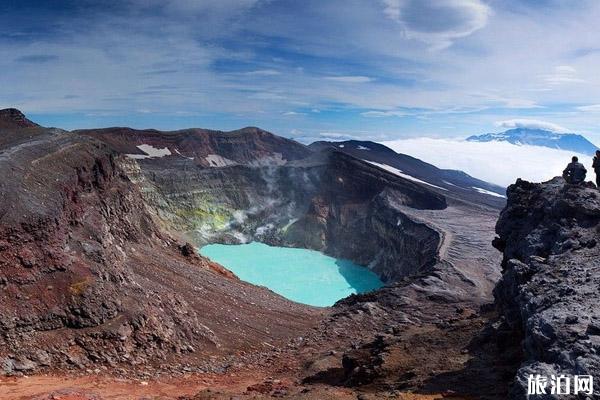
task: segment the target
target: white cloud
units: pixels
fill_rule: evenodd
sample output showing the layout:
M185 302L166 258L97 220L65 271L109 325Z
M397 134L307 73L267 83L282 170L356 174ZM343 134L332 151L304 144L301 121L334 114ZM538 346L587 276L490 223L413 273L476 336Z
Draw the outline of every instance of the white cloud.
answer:
M504 105L506 108L517 109L526 109L539 108L543 108L542 106L538 105L535 101L527 99L519 99L507 98L502 100L504 100Z
M369 117L401 117L409 115L408 113L400 111L376 111L372 110L365 112L361 113L362 116Z
M562 65L554 68L553 73L542 76L546 83L552 86L571 83L580 83L585 81L577 76L577 71L574 67L566 65Z
M281 73L282 72L272 69L264 69L262 70L258 70L245 72L241 73L242 75L253 76L271 76L280 75Z
M345 133L331 132L322 132L318 134L321 138L333 140L345 140L354 139L358 139L361 137L354 135Z
M349 83L367 83L372 81L373 79L369 77L365 76L334 76L330 77L326 77L325 79L338 82Z
M494 124L497 126L503 128L509 129L518 128L541 129L559 133L562 132L568 132L569 130L557 124L552 123L544 121L532 119L510 119L512 120L499 121Z
M546 118L594 136L598 129L589 114L598 100L600 53L600 30L594 28L600 18L600 2L579 2L568 8L549 1L542 14L532 2L437 0L342 0L297 2L282 8L272 1L236 0L127 0L137 7L93 7L89 14L82 1L82 13L56 19L50 26L29 23L8 13L0 14L0 29L7 34L0 41L0 61L0 103L18 107L29 113L77 113L130 115L136 110L151 110L167 115L202 112L224 115L222 129L254 123L282 133L293 127L312 133L328 130L356 130L355 120L343 119L331 110L365 114L370 117L400 116L400 110L428 120L415 125L412 118L373 118L362 137L368 138L380 133L391 134L399 129L412 134L444 134L443 126L455 126L454 135L483 129L494 121L507 118ZM201 120L163 118L161 128L175 128L168 124L202 124ZM306 118L282 117L287 110L306 110ZM64 127L75 128L81 123L98 124L88 117ZM424 50L454 42L454 46L438 52ZM272 51L282 45L289 57ZM323 110L320 115L309 112L313 108ZM41 67L32 62L48 60ZM151 119L141 116L139 125ZM505 108L515 109L508 117ZM585 80L585 84L565 84Z
M414 116L418 118L426 118L427 116L439 114L463 114L476 113L489 108L485 106L471 107L456 107L452 107L441 109L431 109L409 110L391 110L387 111L379 110L370 110L359 114L365 117L381 118L386 117L399 117Z
M158 7L170 13L175 13L181 15L195 16L202 15L214 15L215 13L226 14L230 14L239 13L239 11L253 7L260 0L170 0L129 0L130 3L140 9L146 9Z
M453 40L470 35L485 26L491 13L491 9L485 4L478 0L438 0L434 1L420 0L383 0L385 15L400 24L409 38L415 38L431 44L439 48L447 47Z
M273 101L286 100L287 98L286 96L278 93L270 92L256 92L249 96L248 97L253 99Z
M381 142L397 152L407 154L433 164L441 168L461 170L477 178L504 186L514 183L519 178L536 182L545 181L562 174L563 170L573 155L578 155L588 170L588 179L592 179L591 158L585 155L577 154L567 151L535 146L517 146L504 142L467 142L463 140L449 139L416 138Z
M591 104L593 105L581 106L580 106L576 108L580 111L587 112L600 112L600 104Z

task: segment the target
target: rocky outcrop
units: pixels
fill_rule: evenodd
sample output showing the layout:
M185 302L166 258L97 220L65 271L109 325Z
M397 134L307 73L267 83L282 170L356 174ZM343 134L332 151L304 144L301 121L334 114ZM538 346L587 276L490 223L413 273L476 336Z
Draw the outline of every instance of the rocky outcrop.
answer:
M526 399L528 376L538 374L549 378L563 374L571 378L571 396L573 392L573 376L591 375L595 379L600 373L600 311L597 306L600 299L598 288L600 284L600 247L598 243L600 228L600 193L592 184L568 185L560 178L539 184L519 180L508 188L508 202L497 223L494 245L503 252L503 274L494 292L496 304L502 315L502 322L521 342L523 355L522 362L514 381L511 399ZM550 394L550 383L545 398L574 398ZM596 398L600 397L597 387L595 394L586 396L581 394L579 398Z
M23 113L16 109L8 108L10 109L0 109L0 149L8 146L25 145L25 143L33 141L40 135L57 134L64 132L58 129L47 129L42 127L27 119Z
M0 109L0 127L5 128L26 128L39 127L39 125L27 119L25 115L20 111L16 109L12 108L6 109Z

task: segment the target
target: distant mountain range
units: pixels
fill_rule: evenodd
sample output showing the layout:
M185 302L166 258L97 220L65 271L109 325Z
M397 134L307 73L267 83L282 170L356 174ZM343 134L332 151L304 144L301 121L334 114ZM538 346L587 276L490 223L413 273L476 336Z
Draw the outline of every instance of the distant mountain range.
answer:
M465 140L473 142L507 142L516 145L531 145L571 151L583 154L593 155L598 147L581 135L573 133L557 133L549 130L526 128L515 128L499 133L490 133L470 136Z

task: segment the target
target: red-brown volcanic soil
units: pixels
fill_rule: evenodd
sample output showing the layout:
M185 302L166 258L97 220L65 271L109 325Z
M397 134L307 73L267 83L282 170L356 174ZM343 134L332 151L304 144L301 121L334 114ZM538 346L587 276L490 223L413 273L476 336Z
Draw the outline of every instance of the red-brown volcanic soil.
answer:
M324 310L294 303L264 288L242 282L223 268L198 255L177 233L164 228L124 169L130 160L91 136L39 127L14 110L0 114L0 367L0 372L10 376L0 378L0 399L72 400L135 399L172 399L183 400L265 398L316 399L480 399L483 392L491 399L505 399L507 383L515 374L509 359L504 362L485 327L494 315L487 311L500 255L490 246L497 210L446 197L345 155L334 155L327 182L347 182L328 188L329 212L340 209L339 220L350 219L376 196L380 201L373 204L385 211L374 224L381 239L380 246L399 238L404 251L428 255L412 274L396 274L387 286L373 293L351 296ZM260 130L241 131L210 146L210 152L223 148L233 150L228 156L242 162L251 155L232 145L250 141L259 154L270 154L269 146L290 144ZM294 161L308 151L298 143L287 157ZM305 226L320 222L320 208L314 206ZM188 138L185 132L166 136L176 140ZM381 190L371 194L375 180ZM305 230L306 238L314 236L314 231ZM349 237L347 243L356 243L358 238ZM199 140L211 135L198 133Z

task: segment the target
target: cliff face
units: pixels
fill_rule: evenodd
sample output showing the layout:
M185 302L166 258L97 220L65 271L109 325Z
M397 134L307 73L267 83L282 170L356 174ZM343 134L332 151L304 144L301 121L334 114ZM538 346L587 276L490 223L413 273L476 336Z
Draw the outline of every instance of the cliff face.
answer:
M84 136L39 128L35 140L24 141L17 131L0 149L0 371L6 373L30 371L50 366L54 368L96 368L100 366L138 366L149 369L181 368L191 362L197 370L222 368L226 361L206 361L207 355L221 355L251 349L258 350L309 326L320 314L317 310L291 303L264 289L245 284L220 267L196 255L159 228L137 189L125 172L129 162L100 142Z
M504 326L521 340L523 355L511 394L514 399L526 399L528 375L540 374L550 379L551 375L590 375L597 377L600 372L600 311L598 307L600 278L600 247L598 243L600 228L600 194L592 184L578 186L566 185L560 177L539 185L519 180L508 188L508 204L501 214L496 227L497 237L493 244L503 252L503 275L494 291L497 306L502 313Z
M322 168L317 193L311 198L307 211L289 227L282 240L289 245L312 248L340 257L351 259L359 264L366 265L378 274L384 282L394 282L403 277L423 272L437 261L437 254L441 239L439 232L427 225L413 219L400 209L404 206L416 209L442 210L447 207L445 197L398 178L391 174L339 152L333 152L328 155L327 162Z
M232 165L204 166L181 154L215 152L214 157L234 157L228 153L220 153L218 148L197 148L206 144L197 143L185 151L173 146L171 156L131 161L127 173L140 187L148 205L170 231L179 232L197 245L214 242L239 243L257 240L270 244L314 249L370 266L386 283L419 272L435 262L440 241L439 233L424 224L414 221L399 210L398 205L418 209L445 209L446 202L443 196L337 151L312 154L297 161L295 152L282 162L261 151L255 151L255 146L237 147L237 152L245 156ZM262 137L260 147L278 151L279 140ZM149 138L155 147L169 147L170 134L164 132L165 142L158 142L154 132ZM97 136L111 144L114 140L101 131ZM146 143L147 139L142 136L137 143ZM87 135L95 136L94 132L88 130ZM292 149L302 146L296 143Z

